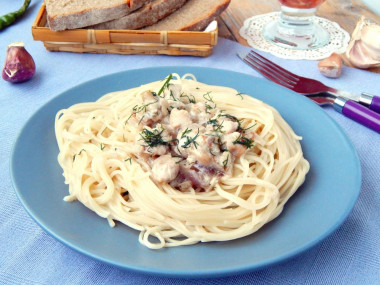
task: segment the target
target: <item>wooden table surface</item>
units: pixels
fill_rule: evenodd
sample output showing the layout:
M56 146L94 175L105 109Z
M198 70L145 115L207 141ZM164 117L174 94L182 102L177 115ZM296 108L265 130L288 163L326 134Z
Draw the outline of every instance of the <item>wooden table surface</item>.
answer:
M280 5L278 0L268 0L264 1L260 0L231 0L231 2L227 9L219 18L219 36L236 41L244 45L248 46L247 42L239 33L239 29L243 24L244 20L252 16L280 10ZM327 0L317 9L317 16L326 18L337 23L351 35L355 27L357 22L362 15L380 24L380 17L369 9L365 4L358 0ZM380 68L373 68L369 70L380 74Z

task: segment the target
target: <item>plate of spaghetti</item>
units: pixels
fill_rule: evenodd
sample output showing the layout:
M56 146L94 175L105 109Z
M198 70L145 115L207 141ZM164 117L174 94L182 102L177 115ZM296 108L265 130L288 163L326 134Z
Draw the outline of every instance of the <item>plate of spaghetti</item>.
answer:
M14 146L11 162L12 179L18 196L26 210L43 229L63 243L95 259L124 268L152 274L181 277L222 276L254 270L283 261L308 249L333 232L345 219L351 210L360 192L361 174L359 160L351 143L334 121L319 107L307 99L266 81L244 74L225 70L196 67L158 67L126 71L106 76L81 84L55 97L33 115L22 130Z

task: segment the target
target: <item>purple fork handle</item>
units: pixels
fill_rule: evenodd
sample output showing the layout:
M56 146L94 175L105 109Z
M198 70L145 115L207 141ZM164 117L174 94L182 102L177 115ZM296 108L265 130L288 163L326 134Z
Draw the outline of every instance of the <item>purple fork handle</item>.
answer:
M359 123L372 129L379 133L380 133L380 114L375 112L376 111L371 110L356 102L351 100L347 100L339 97L334 101L334 108L340 112L347 117L352 119Z
M360 103L366 106L370 109L376 112L380 113L380 97L367 93L363 92L360 97L359 100Z
M370 109L375 111L376 112L380 113L380 97L376 96L375 95L372 99L372 101L369 107Z

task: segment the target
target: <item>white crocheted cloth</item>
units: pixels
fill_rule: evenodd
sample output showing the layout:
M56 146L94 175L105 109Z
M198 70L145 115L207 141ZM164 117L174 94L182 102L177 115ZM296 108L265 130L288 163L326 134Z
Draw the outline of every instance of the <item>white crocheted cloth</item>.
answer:
M327 45L316 49L298 50L281 47L269 42L263 37L262 32L263 27L269 22L278 21L280 17L280 12L271 12L271 13L254 16L245 20L243 25L240 30L240 35L245 38L250 46L257 49L271 53L277 57L289 59L296 59L319 60L330 56L333 52L338 53L344 53L348 45L351 36L336 23L320 17L314 17L314 21L324 28L330 35L330 40Z

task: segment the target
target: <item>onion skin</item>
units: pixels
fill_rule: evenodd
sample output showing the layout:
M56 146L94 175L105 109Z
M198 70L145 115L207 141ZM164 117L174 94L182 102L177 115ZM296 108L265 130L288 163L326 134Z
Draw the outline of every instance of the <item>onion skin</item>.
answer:
M2 71L2 77L3 79L12 83L17 83L24 82L32 78L35 72L36 68L35 63L32 57L26 50L22 42L19 42L8 45L7 52L4 67Z

